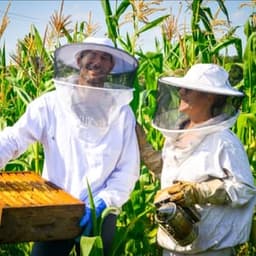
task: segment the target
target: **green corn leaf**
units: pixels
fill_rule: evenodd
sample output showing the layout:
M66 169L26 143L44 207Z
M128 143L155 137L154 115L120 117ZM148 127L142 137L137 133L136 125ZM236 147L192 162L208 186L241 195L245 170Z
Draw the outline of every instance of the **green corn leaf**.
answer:
M130 7L130 1L128 0L123 0L119 5L116 11L115 16L117 19L117 21L124 12L125 12L128 7L129 5Z
M43 46L43 42L40 34L37 29L33 24L31 30L34 36L36 46L40 49L41 48L42 50Z
M246 129L243 128L246 127L247 127L247 114L245 113L241 113L238 118L236 124L236 133L238 137L242 142L243 143L245 143L245 137Z
M194 0L192 3L192 16L191 14L192 21L191 19L192 33L195 28L198 28L198 24L200 20L199 13L201 6L202 0Z
M252 113L248 113L246 116L248 121L248 123L252 128L254 128L255 131L256 127L256 115L255 114L256 112Z
M62 31L64 34L68 42L68 43L72 43L73 41L73 39L69 32L67 31L65 27L62 29Z
M227 48L228 46L235 45L240 59L241 55L242 57L242 43L240 38L232 37L228 37L230 38L226 38L225 40L218 43L212 48L211 53L213 54L217 54L221 51L220 50Z
M4 42L2 49L0 50L1 60L1 66L5 68L6 68L6 49L5 44Z
M32 100L32 99L26 91L22 88L19 87L15 85L13 86L14 90L25 105L28 105Z
M213 34L212 29L211 23L206 14L208 14L203 10L205 9L201 9L200 8L199 13L200 18L204 25L207 32L208 33L211 35Z
M227 9L225 5L225 1L221 0L217 0L218 3L220 8L225 15L228 21L229 24L230 22L230 20L229 15Z
M124 241L129 241L129 232L131 232L139 221L147 214L152 211L153 205L152 208L149 208L138 215L133 217L127 226L124 232L120 233L119 234L118 241L116 241L116 243L113 249L113 251L111 255L117 255L116 253L121 245ZM131 211L130 209L129 214Z
M93 233L94 235L98 235L99 231L98 233L97 220L95 208L95 206L92 193L88 180L86 180L87 182L87 187L89 199L89 202L91 210L92 223L93 229Z
M90 237L82 236L80 240L81 256L103 256L103 246L101 237L99 236Z
M212 16L211 8L207 7L203 7L202 10L210 17L208 18L214 19L213 14Z
M105 19L107 27L108 32L108 36L115 42L117 37L117 33L118 23L115 17L113 16L111 8L110 1L108 0L101 0L101 4L105 15Z
M101 0L101 4L106 18L107 17L112 16L112 12L110 2L109 0Z
M14 166L12 167L16 166L18 168L15 170L21 170L21 168L24 170L28 170L30 169L30 165L26 160L18 159L14 159L16 160L12 160L9 162L8 163L5 168L5 170L8 170L10 166Z
M142 33L152 28L157 26L158 25L167 18L170 16L168 15L164 15L166 16L163 16L152 21L146 25L139 29L139 30L136 35L137 36L138 36Z

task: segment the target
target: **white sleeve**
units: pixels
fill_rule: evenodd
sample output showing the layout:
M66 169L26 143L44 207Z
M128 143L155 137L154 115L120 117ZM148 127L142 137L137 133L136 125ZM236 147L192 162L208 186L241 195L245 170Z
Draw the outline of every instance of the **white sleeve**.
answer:
M98 196L104 199L104 200L108 206L112 206L121 207L129 198L130 194L134 188L135 184L139 177L140 165L139 150L135 128L136 123L131 109L126 118L126 122L124 130L124 139L123 148L119 158L119 160L115 169L106 183L106 188L99 193Z
M240 206L245 204L249 201L256 196L256 188L255 188L252 174L247 156L243 146L237 138L233 135L234 136L232 142L225 143L222 150L220 159L222 167L227 174L228 179L224 179L225 188L232 202L232 206L235 207Z
M42 137L43 129L42 115L43 111L43 100L36 100L29 104L25 112L15 124L11 127L7 127L0 132L0 168L3 168L9 160L16 158L22 154L27 148L31 144L36 141L40 141Z

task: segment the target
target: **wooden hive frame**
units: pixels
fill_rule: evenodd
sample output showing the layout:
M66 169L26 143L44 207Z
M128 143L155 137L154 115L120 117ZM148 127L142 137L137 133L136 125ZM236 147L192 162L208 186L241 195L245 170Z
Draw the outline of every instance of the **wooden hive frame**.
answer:
M74 238L80 234L82 230L79 226L79 221L84 212L84 203L69 194L54 184L45 180L34 172L25 171L23 172L0 172L0 215L1 219L0 230L0 243L35 241L42 241L66 239Z

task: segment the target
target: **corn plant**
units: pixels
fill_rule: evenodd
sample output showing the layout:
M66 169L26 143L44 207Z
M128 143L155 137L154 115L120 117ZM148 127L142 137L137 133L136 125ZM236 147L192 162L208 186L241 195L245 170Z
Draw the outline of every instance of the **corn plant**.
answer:
M117 221L117 229L111 255L112 256L121 255L119 256L131 255L146 256L155 255L153 256L161 255L161 248L158 247L156 241L156 223L154 219L155 209L152 203L155 194L159 187L159 180L156 179L153 174L148 171L146 167L142 167L140 177L130 197L130 200L123 206Z
M44 43L36 28L32 25L30 34L22 41L18 42L18 50L16 55L12 55L12 59L15 64L10 65L9 71L10 75L5 79L6 87L10 92L8 99L8 103L10 107L9 110L14 109L12 113L8 112L10 119L10 113L13 121L8 124L9 126L16 121L24 112L28 104L33 100L42 94L53 88L51 80L53 74L52 61L49 54L45 48ZM41 145L35 142L23 156L16 160L10 161L6 167L6 170L13 169L34 170L38 173L41 173L43 159Z
M118 209L114 207L109 207L105 209L99 217L97 220L95 206L94 202L93 197L89 183L87 182L87 187L89 198L89 202L91 210L92 218L92 234L91 236L83 235L80 237L80 244L81 256L103 256L103 244L101 236L101 233L103 222L107 215L111 213L118 213Z
M254 171L254 175L256 175L256 153L255 155L256 149L256 106L255 102L256 94L256 60L255 62L256 54L256 23L255 21L256 15L254 12L246 22L245 27L245 32L247 39L247 43L245 48L244 57L244 61L242 65L243 69L243 80L240 85L245 93L245 99L243 103L241 116L240 114L236 127L236 132L243 144L245 145L250 162L252 167Z

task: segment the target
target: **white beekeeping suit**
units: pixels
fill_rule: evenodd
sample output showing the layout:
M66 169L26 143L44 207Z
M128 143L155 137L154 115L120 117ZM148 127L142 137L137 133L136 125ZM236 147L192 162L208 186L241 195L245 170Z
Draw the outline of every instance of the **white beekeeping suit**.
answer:
M129 105L133 97L132 79L137 69L137 60L120 49L115 48L104 39L96 38L87 38L86 43L78 43L65 45L57 49L55 53L55 76L54 81L56 90L46 93L29 104L25 113L13 127L8 127L0 132L0 165L2 169L9 160L17 157L26 150L31 143L38 141L42 143L45 157L43 173L43 177L59 186L77 198L86 201L88 197L86 181L88 179L93 195L103 198L107 205L120 207L128 198L139 175L139 155L135 129L135 120L134 115ZM102 88L93 87L89 85L78 85L79 69L76 60L77 54L82 51L88 51L93 50L105 51L113 56L115 64Z
M164 248L164 255L216 255L232 255L232 247L247 241L249 237L256 195L254 183L248 160L242 144L230 129L235 122L239 113L238 110L243 94L229 85L227 73L217 65L211 64L195 64L184 77L164 77L159 79L159 87L158 108L152 125L165 136L165 142L162 153L163 166L161 176L161 185L162 191L171 191L172 186L178 181L189 184L198 189L196 193L198 202L194 205L201 216L200 222L196 223L198 230L198 237L190 244L183 247L169 234L159 227L157 239L159 244ZM189 119L187 115L179 112L180 96L179 92L180 88L219 95L220 99L225 99L222 104L214 106L212 118L190 128L184 128ZM181 191L188 202L186 191ZM214 186L216 180L218 187ZM222 192L218 196L218 190Z
M135 129L136 122L135 117L129 105L133 97L133 82L138 64L135 58L121 49L116 48L111 40L107 38L88 37L83 43L73 43L62 46L55 51L54 56L55 71L54 82L56 90L46 93L29 104L24 114L12 127L8 127L0 132L0 168L3 168L8 161L17 157L26 150L30 144L37 141L42 143L44 151L44 164L42 176L85 203L84 213L77 225L81 226L82 235L93 235L92 207L88 198L88 182L91 190L97 219L108 206L120 207L128 200L138 178L140 164L139 151ZM77 254L80 254L78 245L80 237L56 241L45 241L33 243L31 256L57 255L68 256L74 246ZM117 212L107 215L102 226L101 233L104 255L109 253L114 236L116 226Z

